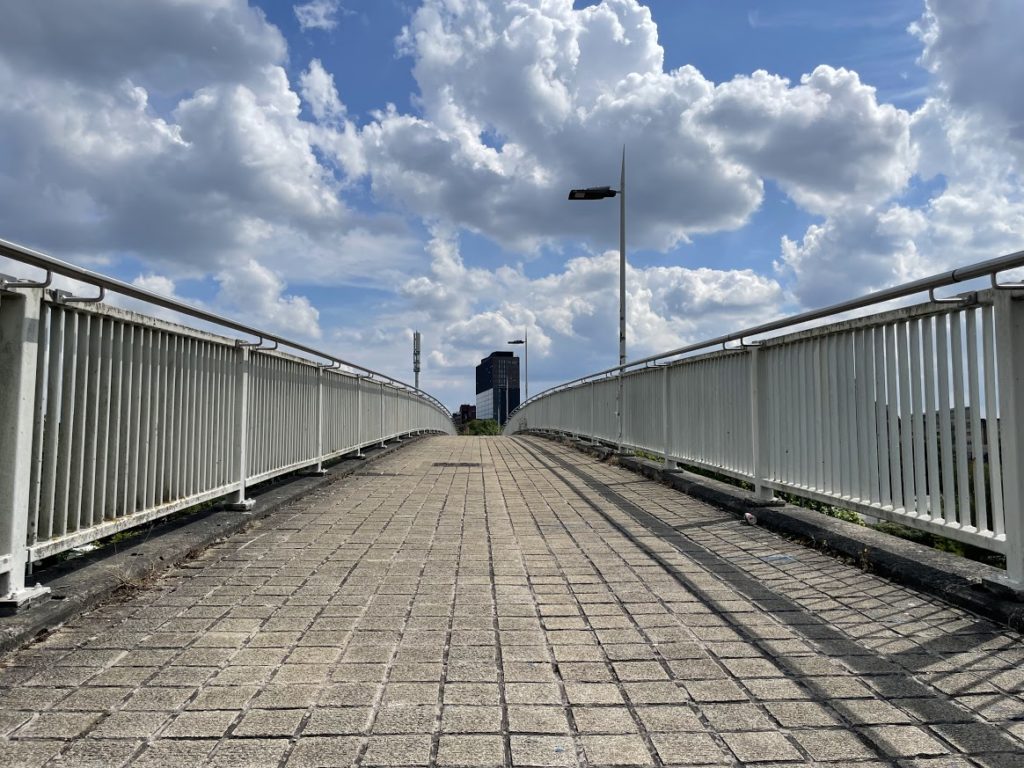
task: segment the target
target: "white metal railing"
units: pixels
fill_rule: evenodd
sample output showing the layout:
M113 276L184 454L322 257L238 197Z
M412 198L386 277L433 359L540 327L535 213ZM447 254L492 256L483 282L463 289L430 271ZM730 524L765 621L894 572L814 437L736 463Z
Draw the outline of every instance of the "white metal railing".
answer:
M235 507L250 508L245 488L269 478L300 469L321 472L323 462L407 435L426 432L454 433L450 414L437 400L389 377L268 334L0 241L0 255L156 303L258 337L260 341L246 341L198 330L53 291L44 285L0 276L0 605L18 605L42 590L24 585L27 564L211 499L229 497ZM278 351L279 343L331 360L326 364Z
M531 398L511 415L504 434L528 430L554 431L663 455L666 465L684 463L750 482L763 499L781 491L921 529L1006 555L1008 583L1024 585L1024 472L1020 462L1024 443L1024 291L997 284L997 272L1024 264L1023 252L839 305L651 357L567 383ZM764 337L767 332L921 291L931 291L926 303L788 334ZM934 288L988 274L993 287L953 299L935 299ZM721 351L692 354L721 344ZM761 335L756 344L743 341ZM622 408L617 407L620 382Z

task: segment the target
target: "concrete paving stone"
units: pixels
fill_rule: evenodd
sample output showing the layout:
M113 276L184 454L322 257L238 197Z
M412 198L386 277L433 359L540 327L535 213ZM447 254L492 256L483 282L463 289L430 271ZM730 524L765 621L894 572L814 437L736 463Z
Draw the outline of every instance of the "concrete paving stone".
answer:
M124 702L123 709L131 711L172 711L181 708L188 699L196 692L196 688L192 687L171 688L167 687L161 688L139 688Z
M967 754L972 755L989 752L1009 752L1024 756L1024 745L1019 740L999 731L988 724L978 723L961 723L955 724L932 725L932 730L958 750Z
M277 768L289 745L288 739L228 739L219 742L207 764L212 768Z
M559 706L562 702L561 693L556 683L510 683L506 682L504 686L505 697L508 704L533 705L552 705Z
M826 708L818 703L801 701L780 701L778 702L765 702L764 706L771 716L775 718L784 728L813 727L824 727L841 724L839 718Z
M684 690L672 682L667 681L663 682L626 682L622 686L632 704L674 704L687 702L688 698Z
M576 728L580 733L603 734L630 734L638 732L638 728L627 707L573 707L572 711Z
M368 741L367 747L360 764L366 766L423 766L428 765L432 745L431 736L371 736Z
M40 768L66 746L66 742L57 740L45 741L40 740L26 741L6 741L0 741L0 765L7 766L11 768Z
M389 683L384 689L384 704L389 705L433 705L437 702L440 689L439 683Z
M875 699L850 699L831 702L837 713L854 725L911 724L914 720L907 713L887 702Z
M160 713L148 712L143 715L138 712L117 711L109 714L90 730L88 736L96 738L108 739L129 738L150 739L172 718L171 713Z
M644 741L641 737L633 735L592 735L586 734L581 737L584 752L589 762L593 765L646 765L654 763L652 757Z
M663 763L669 765L690 766L731 763L732 760L714 740L711 736L705 733L651 733L651 739Z
M496 706L500 704L499 688L497 684L481 683L451 683L444 686L444 700L446 705L452 704L473 705L492 705Z
M135 689L128 687L99 687L95 688L83 687L73 692L59 701L54 703L52 709L59 711L99 711L114 708L130 694Z
M624 705L624 701L617 685L606 683L585 683L567 682L564 686L569 703L575 706L588 705Z
M606 657L601 647L595 646L566 645L562 646L557 646L552 649L555 658L559 663L566 662L604 662ZM503 648L503 656L508 659L508 653Z
M577 682L614 682L615 677L607 664L596 662L567 662L559 664L559 671L563 680Z
M547 662L516 662L503 659L503 671L505 682L551 682L555 680L555 672L551 664ZM560 665L561 676L565 677L564 665ZM453 680L449 671L449 680Z
M217 673L207 684L212 685L227 685L231 686L244 685L261 685L267 682L276 671L276 666L245 666L228 666Z
M31 738L50 739L72 739L84 734L103 714L99 712L82 713L78 712L42 712L13 733L19 739Z
M668 663L674 679L683 681L690 680L706 680L727 679L727 673L716 663L707 658L696 658L686 657L682 659L670 659ZM665 649L659 646L659 651L664 657Z
M876 752L851 730L834 729L799 729L791 731L791 735L812 758L819 761L830 762L845 760L857 760L876 757Z
M232 735L238 737L291 737L298 729L299 725L306 713L306 709L275 709L271 710L251 709L243 715L241 720L235 728Z
M571 738L567 736L547 736L517 735L513 734L510 738L512 766L526 766L544 768L559 768L565 766L578 766L575 746Z
M510 704L507 710L509 732L552 734L568 734L570 730L565 710L559 706L552 706L520 705Z
M873 726L862 728L861 732L886 756L899 757L931 756L948 754L949 750L919 726Z
M394 682L439 682L443 674L443 665L438 662L408 662L406 663L397 663L392 667L389 679ZM493 676L490 680L496 680L496 670L484 665L475 665L491 671ZM465 667L473 665L456 665L456 670L461 670L466 675ZM449 666L448 679L452 679L452 670ZM468 679L476 679L472 677Z
M647 731L663 731L667 732L680 731L704 731L705 727L697 716L688 706L639 706L634 709Z
M378 713L372 727L372 733L376 734L405 733L431 733L435 728L438 715L438 707L434 705L385 705Z
M201 689L196 698L186 704L186 708L190 710L226 710L230 709L241 710L259 690L256 686L209 686Z
M475 768L489 766L503 766L505 762L505 753L504 742L501 736L479 736L449 735L445 734L440 737L436 762L437 766L463 766Z
M204 711L188 711L181 713L161 731L161 738L222 738L241 713L237 711L202 710Z
M482 733L497 732L501 731L502 711L499 706L474 706L452 705L446 704L442 712L441 727L442 731L449 733ZM509 711L511 716L511 707Z
M382 663L342 663L335 666L331 676L331 680L345 682L382 682L388 666Z
M322 706L370 706L374 704L383 689L382 685L371 683L334 683L324 687L319 693L317 703Z
M723 733L722 738L739 761L744 764L760 762L798 760L802 758L800 752L781 733L774 731L760 731Z
M668 675L658 662L638 662L626 661L624 662L616 662L612 665L619 680L624 682L637 681L659 681L668 679Z
M749 703L723 703L721 704L701 704L699 708L702 715L706 718L713 729L720 732L733 731L762 731L773 729L775 725L756 705Z
M0 710L0 737L5 736L28 721L32 717L32 713L15 711Z
M307 737L303 736L297 742L289 756L286 765L290 768L348 768L354 765L364 742L361 737Z
M161 687L188 687L201 685L218 672L217 667L197 666L169 666L160 671L147 680L147 685Z
M705 703L741 701L749 701L748 696L731 680L689 680L683 683L683 687L694 701Z
M366 733L369 728L372 710L368 707L317 707L311 714L302 731L303 735L334 735L345 734L352 735Z
M601 648L609 659L613 661L628 661L633 660L642 661L651 660L656 658L656 654L653 648L646 644L637 643L635 644L602 644Z
M119 768L125 765L132 764L132 758L142 745L142 741L89 739L77 741L72 744L55 760L50 765L55 766L65 766L76 768Z
M278 667L272 678L272 682L279 685L302 684L320 684L328 680L332 670L331 664L294 664L286 663Z

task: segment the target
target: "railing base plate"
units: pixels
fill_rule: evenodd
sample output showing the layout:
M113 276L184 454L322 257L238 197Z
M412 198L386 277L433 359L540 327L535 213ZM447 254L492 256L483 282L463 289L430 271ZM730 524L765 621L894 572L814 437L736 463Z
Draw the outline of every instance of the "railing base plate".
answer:
M982 580L982 585L991 592L1006 599L1014 600L1020 602L1024 602L1024 583L1010 581L1005 575L991 578L985 577Z
M0 616L8 616L13 615L26 609L34 602L50 593L50 588L38 584L33 587L27 587L10 594L0 597Z
M252 510L255 505L255 499L246 499L239 501L231 502L225 505L225 509L232 511L238 511L247 512Z

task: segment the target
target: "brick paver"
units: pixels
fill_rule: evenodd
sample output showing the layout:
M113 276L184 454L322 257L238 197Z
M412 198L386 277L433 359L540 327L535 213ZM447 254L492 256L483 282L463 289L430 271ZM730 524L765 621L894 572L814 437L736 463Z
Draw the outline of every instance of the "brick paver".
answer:
M1018 634L770 534L662 486L541 439L431 438L391 455L175 568L149 589L90 613L4 661L0 667L0 766L577 766L789 765L1004 768L1024 765L1024 647Z

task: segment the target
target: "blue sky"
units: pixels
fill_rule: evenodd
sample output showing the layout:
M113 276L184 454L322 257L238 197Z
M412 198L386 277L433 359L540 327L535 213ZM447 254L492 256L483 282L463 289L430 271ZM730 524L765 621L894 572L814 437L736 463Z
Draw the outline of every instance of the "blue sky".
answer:
M617 353L617 204L566 202L568 187L617 183L620 148L628 146L629 356L639 356L1021 247L1024 237L1021 167L1024 120L1022 26L1016 0L805 2L658 0L522 0L306 0L298 3L219 0L131 4L99 0L87 11L71 0L14 6L0 33L0 235L277 331L403 378L411 378L411 332L424 333L423 385L453 407L472 400L474 362L530 329L532 391L613 363Z

